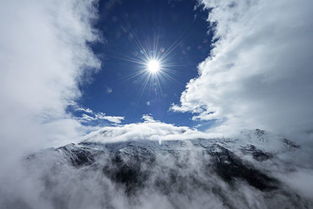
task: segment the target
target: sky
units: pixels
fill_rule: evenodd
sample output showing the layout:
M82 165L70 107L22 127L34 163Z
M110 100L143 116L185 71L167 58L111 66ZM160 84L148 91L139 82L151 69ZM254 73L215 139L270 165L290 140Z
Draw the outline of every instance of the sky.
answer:
M79 141L85 134L105 126L123 126L130 124L164 123L166 127L172 127L175 133L177 126L223 136L239 133L241 129L254 129L259 128L297 138L301 136L311 140L313 131L313 70L313 50L312 37L313 33L312 2L308 0L280 0L273 2L268 0L252 1L248 0L200 1L178 0L174 1L122 0L102 1L90 0L81 2L76 0L16 1L4 1L1 6L0 73L0 119L0 136L3 141L3 155L8 151L7 147L16 146L17 153L30 149ZM162 57L162 72L153 75L145 71L145 53Z
M81 95L75 102L76 107L68 109L84 124L98 126L135 123L142 122L142 115L150 115L156 120L180 126L186 126L203 131L222 134L235 133L242 129L250 129L259 128L285 134L313 133L312 106L313 91L311 63L312 25L310 20L312 4L304 0L302 4L297 4L291 1L270 3L259 1L252 3L248 0L234 1L153 1L147 0L125 1L110 0L112 1L99 1L97 5L97 17L92 23L93 30L97 31L98 40L87 44L101 64L97 72L78 85ZM137 63L145 58L145 53L159 56L168 55L163 59L164 72L151 76L142 72L146 63ZM277 13L282 7L283 11Z
M108 115L124 116L124 123L140 122L143 114L151 114L155 119L179 125L195 126L199 122L191 120L191 114L185 114L169 111L171 104L179 102L180 95L188 81L197 75L197 64L210 54L213 33L209 29L209 24L207 24L208 13L203 6L194 1L185 0L179 1L153 1L149 0L119 1L100 1L98 7L99 11L98 18L94 24L103 40L91 44L92 49L101 62L101 69L93 75L90 82L80 85L82 95L77 103L80 107L88 108L97 113L102 112ZM167 66L162 77L148 81L148 75L137 75L144 66L132 61L144 57L143 49L150 53L154 52L160 55L168 53L163 64ZM74 114L83 114L77 110ZM102 121L93 122L94 125Z

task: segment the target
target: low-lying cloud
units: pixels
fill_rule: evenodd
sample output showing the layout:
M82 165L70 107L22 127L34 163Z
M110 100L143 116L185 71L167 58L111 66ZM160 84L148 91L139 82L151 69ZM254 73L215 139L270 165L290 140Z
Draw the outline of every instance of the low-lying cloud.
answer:
M103 143L108 142L126 141L133 140L158 140L161 144L161 140L179 140L200 138L209 137L209 135L207 134L185 126L176 126L172 124L165 123L155 120L152 116L148 115L143 115L144 122L128 124L110 127L111 126L101 128L98 130L93 132L86 136L84 140L88 142L99 142Z
M286 134L304 132L312 132L313 126L313 69L313 43L312 39L313 33L313 2L308 0L293 1L289 0L270 1L266 0L258 1L243 0L237 1L222 1L202 0L207 8L212 8L208 20L211 24L215 24L215 35L218 40L215 45L211 56L199 64L199 76L190 80L181 96L180 105L173 105L171 109L177 111L195 113L194 120L217 120L215 129L210 129L219 132L228 133L244 128L260 128Z

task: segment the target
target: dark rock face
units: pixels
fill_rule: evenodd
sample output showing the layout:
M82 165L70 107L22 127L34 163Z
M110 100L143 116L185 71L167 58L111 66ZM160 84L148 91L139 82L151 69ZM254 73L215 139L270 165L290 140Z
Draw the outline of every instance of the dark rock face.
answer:
M93 154L92 150L87 147L76 147L75 144L69 144L71 145L64 146L57 149L58 150L62 151L68 158L71 162L72 165L77 167L85 165L89 165L93 163L95 161L94 156L94 152Z
M262 150L258 149L253 145L248 145L244 147L243 146L241 150L244 154L248 154L252 155L253 158L258 161L263 161L273 158L273 155L272 154L267 152L263 152Z
M109 164L105 165L103 169L104 174L112 180L117 183L124 185L126 189L126 193L129 194L139 188L143 187L145 183L149 177L150 173L150 169L154 166L155 157L152 152L148 149L144 147L139 146L137 147L133 145L128 146L123 148L123 152L119 150L110 152Z
M279 182L274 178L270 177L264 173L256 169L251 165L242 161L240 158L236 157L233 153L226 149L221 147L222 152L212 153L215 157L215 166L217 174L224 179L228 183L232 182L234 179L238 178L246 181L250 185L262 191L269 191L277 189ZM269 159L262 156L268 156L262 152L253 150L253 157L257 160L261 159L260 158L261 155L263 159Z
M76 167L85 166L89 166L96 162L97 158L106 153L108 154L107 161L102 169L104 174L114 182L125 187L126 194L130 194L144 187L146 183L152 180L157 187L164 191L170 191L172 186L176 184L184 187L183 184L190 181L196 181L196 177L191 174L183 177L180 174L185 172L184 168L192 168L191 155L195 153L199 164L194 170L201 169L203 173L213 173L230 185L232 185L238 179L244 181L253 187L261 191L271 191L279 188L279 181L265 173L256 169L251 163L245 162L229 150L219 145L205 146L201 140L193 140L188 146L182 142L176 141L164 142L160 143L152 141L135 141L120 143L104 144L80 143L78 148L72 144L57 149L66 154L69 158L72 165ZM153 171L162 169L162 164L157 162L158 155L165 156L174 163L173 169L163 168L168 175L166 180L162 180L157 178L153 179ZM269 153L265 153L252 146L244 148L244 152L252 154L253 158L261 161L269 159L272 157Z
M300 148L300 145L298 145L291 141L285 138L283 139L283 143L287 145L289 149L296 149Z

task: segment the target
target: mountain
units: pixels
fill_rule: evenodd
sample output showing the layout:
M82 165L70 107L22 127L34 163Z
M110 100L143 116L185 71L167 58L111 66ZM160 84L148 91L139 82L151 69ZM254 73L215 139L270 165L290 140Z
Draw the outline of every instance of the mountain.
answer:
M302 148L290 140L282 137L272 136L259 128L255 130L243 133L241 138L233 139L222 138L216 139L164 140L134 140L118 142L110 142L101 143L98 136L95 142L91 137L79 143L46 150L28 156L25 163L32 174L36 176L44 186L41 189L41 195L48 201L52 208L64 209L79 208L179 208L228 208L232 209L257 208L313 208L312 200L293 188L281 178L282 174L292 172L297 167L291 165L284 155L298 151ZM10 206L25 208L23 204Z

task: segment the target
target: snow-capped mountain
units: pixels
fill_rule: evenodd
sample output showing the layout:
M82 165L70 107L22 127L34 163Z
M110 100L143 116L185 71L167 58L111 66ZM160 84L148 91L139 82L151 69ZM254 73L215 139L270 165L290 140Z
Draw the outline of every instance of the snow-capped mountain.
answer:
M302 148L290 140L280 137L275 137L261 130L243 132L241 138L231 139L224 138L214 139L167 140L163 141L147 140L134 140L118 142L110 142L100 143L98 134L96 142L91 137L77 144L70 144L54 149L50 149L28 156L25 162L29 170L29 176L35 176L42 184L40 195L49 203L51 208L65 209L80 208L201 208L313 208L313 202L310 198L299 191L282 178L282 173L286 176L298 169L283 157L285 153L295 153ZM8 208L27 207L27 203L17 201L7 202Z

